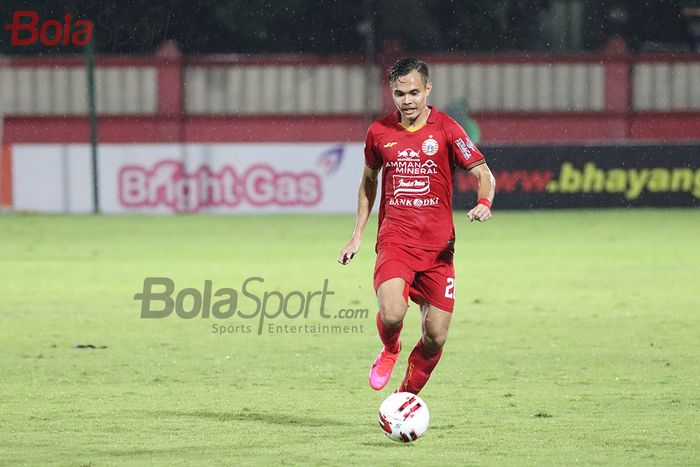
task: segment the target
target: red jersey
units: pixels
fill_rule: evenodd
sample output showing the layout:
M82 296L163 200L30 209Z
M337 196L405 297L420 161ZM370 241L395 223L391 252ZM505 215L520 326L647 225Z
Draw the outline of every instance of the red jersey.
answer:
M431 111L426 123L417 129L409 131L400 125L400 115L397 111L373 123L368 129L364 151L366 165L373 169L383 169L377 244L377 248L383 244L399 244L429 250L442 250L453 245L455 235L452 214L453 176L456 166L468 170L485 162L484 156L476 147L459 124L435 107L431 107Z

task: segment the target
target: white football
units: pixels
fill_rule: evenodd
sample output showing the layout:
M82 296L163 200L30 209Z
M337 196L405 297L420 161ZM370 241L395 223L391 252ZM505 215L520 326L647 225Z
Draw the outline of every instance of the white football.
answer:
M391 395L384 400L380 407L378 416L379 424L385 435L394 441L408 443L416 440L427 430L429 422L429 412L426 404L419 396L406 392L399 392Z

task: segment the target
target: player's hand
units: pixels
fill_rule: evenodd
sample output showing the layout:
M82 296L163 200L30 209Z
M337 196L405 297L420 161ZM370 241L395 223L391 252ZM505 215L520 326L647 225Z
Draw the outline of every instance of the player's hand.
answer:
M351 239L341 251L337 261L342 265L346 265L350 263L354 256L360 249L361 241L355 239Z
M492 214L489 208L483 204L478 204L468 212L467 215L470 221L475 221L483 222L488 220L492 218Z

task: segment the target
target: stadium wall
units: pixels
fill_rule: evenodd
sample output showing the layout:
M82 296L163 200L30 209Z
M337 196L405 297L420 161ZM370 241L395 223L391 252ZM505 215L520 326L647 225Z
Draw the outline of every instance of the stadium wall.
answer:
M346 145L363 141L368 121L390 110L392 104L383 70L397 57L382 56L378 64L366 67L359 58L295 56L233 56L183 57L175 44L167 43L152 57L99 57L97 64L97 105L99 116L99 140L102 145L167 144L185 148L194 145L261 143ZM424 57L431 63L435 88L431 100L442 109L467 101L481 128L482 145L497 147L505 145L619 145L699 143L700 139L700 56L688 54L657 54L633 55L615 44L601 53L568 55L436 55ZM4 115L2 133L3 150L0 159L0 206L12 207L17 180L14 173L19 145L54 144L84 147L88 140L86 77L82 58L5 58L0 59L0 117ZM633 159L636 152L625 153Z

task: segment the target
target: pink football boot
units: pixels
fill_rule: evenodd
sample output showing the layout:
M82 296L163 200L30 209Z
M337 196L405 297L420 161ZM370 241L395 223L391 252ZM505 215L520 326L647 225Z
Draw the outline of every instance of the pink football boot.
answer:
M376 390L380 390L385 387L389 380L394 366L397 360L400 351L395 353L389 353L384 347L375 360L371 368L369 375L369 383L372 388Z

